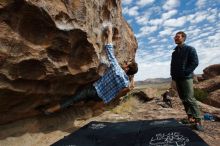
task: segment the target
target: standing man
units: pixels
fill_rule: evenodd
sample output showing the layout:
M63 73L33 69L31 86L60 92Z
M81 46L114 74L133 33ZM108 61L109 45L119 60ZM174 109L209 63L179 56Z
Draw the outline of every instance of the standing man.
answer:
M71 105L71 104L81 100L92 99L99 100L103 100L104 104L110 102L113 98L118 97L124 96L132 87L129 80L129 76L133 76L138 70L137 63L135 62L129 63L131 64L126 64L121 67L118 62L114 54L114 49L112 43L112 38L113 36L112 31L112 27L108 26L106 32L105 49L110 65L110 66L101 78L92 84L83 88L82 90L77 91L75 95L64 100L54 106L50 107L45 110L44 111L45 114L49 114L55 112L59 110L67 107Z
M187 37L185 33L181 31L177 32L174 38L174 40L177 45L174 50L172 54L171 65L171 73L172 81L173 79L176 83L177 90L180 98L181 98L183 104L186 112L188 116L188 121L193 124L195 124L195 128L200 131L203 131L204 129L201 123L200 112L194 96L193 81L193 72L198 65L198 63L199 63L197 54L195 48L189 46L184 43Z

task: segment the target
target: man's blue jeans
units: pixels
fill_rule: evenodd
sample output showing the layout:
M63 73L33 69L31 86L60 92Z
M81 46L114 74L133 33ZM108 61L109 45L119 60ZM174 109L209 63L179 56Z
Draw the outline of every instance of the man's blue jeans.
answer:
M60 102L61 109L65 108L78 101L85 100L101 100L101 99L98 95L94 86L92 84L88 86L87 86L81 90L77 91L74 96L66 98L66 99Z

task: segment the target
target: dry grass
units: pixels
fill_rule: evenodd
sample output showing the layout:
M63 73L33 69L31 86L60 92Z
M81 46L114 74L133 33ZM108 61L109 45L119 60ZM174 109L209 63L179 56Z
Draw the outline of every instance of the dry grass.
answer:
M127 99L121 103L121 104L116 107L110 110L116 114L131 113L135 111L141 105L141 101L140 101L136 98L135 98L130 95L128 95ZM139 87L137 87L133 90L136 91L140 91L140 90L144 91L149 97L156 97L161 96L162 93L168 89L169 89L170 85L170 83L164 83L162 84L152 84Z
M127 113L131 113L136 110L141 103L139 100L133 97L129 97L128 99L124 101L119 105L113 109L112 110L113 113L120 114Z

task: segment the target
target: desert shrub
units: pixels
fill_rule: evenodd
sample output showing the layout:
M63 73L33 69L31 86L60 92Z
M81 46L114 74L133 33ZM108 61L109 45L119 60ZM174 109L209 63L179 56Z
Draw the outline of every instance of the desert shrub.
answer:
M128 93L128 94L122 97L123 101L125 101L131 98L132 97L134 96L130 93Z
M140 101L135 98L130 98L133 96L128 97L125 101L124 99L123 103L122 101L121 104L116 107L112 109L112 112L118 114L127 113L131 113L135 111L139 107L140 103Z
M195 98L199 101L205 101L203 100L207 99L208 95L208 92L201 89L195 88L194 90L194 94Z

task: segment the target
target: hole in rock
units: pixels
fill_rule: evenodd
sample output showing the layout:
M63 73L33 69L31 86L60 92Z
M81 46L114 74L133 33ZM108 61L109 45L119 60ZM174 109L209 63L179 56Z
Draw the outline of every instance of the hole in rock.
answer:
M5 15L4 20L11 28L24 38L29 41L36 44L45 44L51 36L51 35L57 31L55 24L51 18L47 13L46 11L33 5L28 4L23 1L22 0L22 5L17 2L15 2L5 7L2 11L8 15Z
M18 78L29 79L37 79L35 80L43 78L46 74L46 69L42 62L38 61L40 60L35 60L33 59L31 60L26 60L21 62L16 65L15 66L11 71L11 75Z

